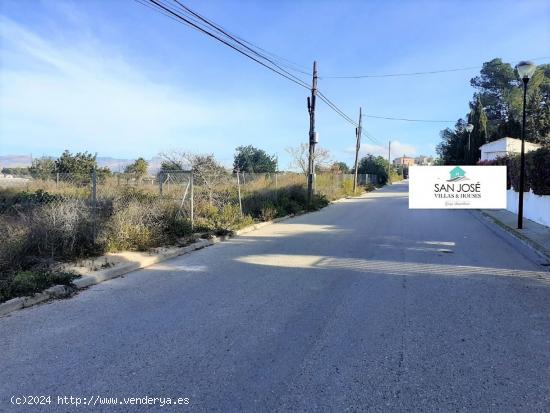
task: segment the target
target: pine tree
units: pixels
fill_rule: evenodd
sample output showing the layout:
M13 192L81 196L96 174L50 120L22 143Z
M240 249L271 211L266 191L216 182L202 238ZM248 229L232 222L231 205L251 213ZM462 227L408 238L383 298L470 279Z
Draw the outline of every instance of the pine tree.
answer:
M474 128L471 134L470 143L470 150L467 155L466 164L476 164L480 159L480 155L481 153L479 148L484 144L488 142L487 129L487 116L486 114L480 98L478 97L477 101L473 104L471 104L472 110L469 116L469 121L474 127Z

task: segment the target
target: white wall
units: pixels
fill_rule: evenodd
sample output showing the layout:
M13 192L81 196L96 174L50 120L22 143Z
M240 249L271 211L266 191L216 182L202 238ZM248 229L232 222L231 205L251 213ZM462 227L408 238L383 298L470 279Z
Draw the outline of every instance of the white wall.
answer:
M485 144L480 147L481 153L481 160L495 160L496 158L513 154L519 154L521 151L521 140L507 137L491 142ZM529 142L525 142L525 153L538 149L542 146Z
M541 196L534 194L531 192L525 192L523 199L523 217L550 227L550 195ZM512 212L517 213L518 207L519 193L514 191L513 189L507 190L507 209Z

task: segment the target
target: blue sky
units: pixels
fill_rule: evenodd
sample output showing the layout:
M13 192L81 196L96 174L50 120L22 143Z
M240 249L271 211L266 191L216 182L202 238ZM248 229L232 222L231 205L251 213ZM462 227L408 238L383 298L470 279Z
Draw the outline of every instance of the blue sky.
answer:
M125 158L148 157L174 149L214 154L226 164L230 164L236 146L252 144L280 157L282 168L289 164L285 148L307 141L308 125L306 102L307 91L274 74L207 37L131 0L2 0L0 12L0 154L59 155L63 150L96 152L100 155ZM455 120L464 115L473 90L468 83L477 70L427 76L355 80L323 79L323 75L383 74L474 66L497 56L515 64L520 59L550 55L550 1L197 1L184 3L238 35L309 69L315 58L319 66L319 89L355 119L360 105L367 114L413 118ZM395 142L391 156L433 154L444 124L409 123L366 118L363 126L380 144L364 140L363 153L384 153L389 139ZM316 123L321 145L329 149L336 160L353 162L354 128L319 101Z

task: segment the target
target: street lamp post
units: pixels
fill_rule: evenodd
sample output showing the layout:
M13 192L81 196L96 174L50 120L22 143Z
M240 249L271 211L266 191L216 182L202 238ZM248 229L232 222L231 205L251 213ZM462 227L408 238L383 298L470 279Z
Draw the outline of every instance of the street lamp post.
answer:
M523 113L522 120L521 143L520 168L519 202L518 203L518 217L517 228L522 230L523 224L523 196L524 190L525 168L525 135L526 113L526 101L527 85L536 68L535 64L529 61L520 61L516 67L519 75L523 83Z
M468 163L470 162L471 154L471 132L473 131L474 127L472 124L468 123L465 128L468 133L468 154L467 159Z

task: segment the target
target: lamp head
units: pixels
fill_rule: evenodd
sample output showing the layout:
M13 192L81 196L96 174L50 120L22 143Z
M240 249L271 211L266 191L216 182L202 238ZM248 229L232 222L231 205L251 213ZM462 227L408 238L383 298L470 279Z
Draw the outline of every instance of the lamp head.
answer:
M468 133L471 133L473 131L474 127L472 124L467 124L465 128Z
M526 82L532 77L535 71L536 67L536 66L533 62L529 61L520 61L516 66L516 68L521 79L525 81Z

